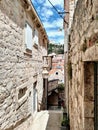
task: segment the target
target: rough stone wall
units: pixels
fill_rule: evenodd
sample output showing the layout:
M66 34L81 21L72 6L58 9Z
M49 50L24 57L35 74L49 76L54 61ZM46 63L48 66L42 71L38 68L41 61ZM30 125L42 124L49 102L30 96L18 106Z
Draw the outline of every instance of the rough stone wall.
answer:
M70 44L69 55L71 63L72 71L72 76L70 80L69 81L69 109L71 130L94 130L94 98L93 100L94 94L94 83L93 79L94 77L93 66L89 63L93 61L98 61L98 36L97 38L98 30L98 1L96 0L78 0L74 14L73 22L72 24L70 36ZM83 68L85 68L85 62L88 62L88 66L91 68L85 69ZM90 81L88 85L88 81L85 81L85 74L87 78ZM88 100L87 99L86 93L89 93ZM85 72L84 74L84 70L85 70Z
M32 107L32 102L33 94L32 96L33 90L33 83L37 81L37 85L36 87L38 94L38 103L41 103L43 89L42 70L43 63L42 58L42 49L44 49L44 54L46 54L46 50L43 46L38 46L38 48L33 47L32 50L32 54L27 56L26 52L25 43L24 33L25 21L30 19L29 13L26 13L24 9L21 5L20 1L16 0L0 0L0 129L3 130L9 129L9 130L13 129L23 121L27 119L33 112ZM22 98L18 99L19 91L19 89L24 89L22 88L26 88L25 94Z
M49 81L48 84L48 91L52 91L51 90L56 88L57 86L58 88L58 80L51 80L53 81Z

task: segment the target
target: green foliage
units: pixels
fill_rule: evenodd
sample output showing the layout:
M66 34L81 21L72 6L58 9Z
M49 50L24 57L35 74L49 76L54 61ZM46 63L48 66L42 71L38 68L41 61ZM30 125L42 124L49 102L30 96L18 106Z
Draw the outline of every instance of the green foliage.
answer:
M96 41L96 45L98 46L98 38Z
M65 84L61 83L59 84L58 85L58 91L63 91L64 89L64 85Z
M69 118L67 117L63 117L62 121L61 122L61 126L68 126L69 124Z
M48 54L53 53L53 52L57 54L64 54L64 45L56 44L50 44L52 43L48 44Z

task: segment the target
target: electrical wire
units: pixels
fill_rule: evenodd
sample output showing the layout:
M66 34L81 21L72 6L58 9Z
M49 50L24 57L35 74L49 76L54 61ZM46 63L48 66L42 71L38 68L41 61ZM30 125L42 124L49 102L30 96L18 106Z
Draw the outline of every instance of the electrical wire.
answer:
M47 1L52 5L52 6L55 10L59 16L60 17L61 17L66 24L69 25L67 21L63 18L62 14L65 13L70 13L68 12L59 12L56 8L52 3L50 0ZM38 5L40 4L36 1L36 2ZM33 4L33 3L32 2L32 4ZM46 19L46 16L45 17Z
M37 6L42 7L40 8L44 7L44 5L37 2L37 0L36 1ZM47 19L47 18L44 14L45 19ZM33 2L32 3L33 5ZM35 7L35 6L34 5L34 7ZM42 19L41 18L41 20L42 20Z
M68 23L63 17L60 13L59 11L58 13L58 11L55 6L54 6L50 0L47 1L52 5L52 6L58 14L68 26L69 24ZM67 13L69 12L64 12Z

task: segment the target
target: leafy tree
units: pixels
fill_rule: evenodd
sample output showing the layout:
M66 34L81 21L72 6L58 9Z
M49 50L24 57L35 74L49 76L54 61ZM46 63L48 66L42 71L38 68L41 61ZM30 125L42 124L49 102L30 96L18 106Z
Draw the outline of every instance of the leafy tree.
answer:
M56 44L52 44L51 42L48 46L48 54L53 53L53 52L57 54L64 54L64 45Z

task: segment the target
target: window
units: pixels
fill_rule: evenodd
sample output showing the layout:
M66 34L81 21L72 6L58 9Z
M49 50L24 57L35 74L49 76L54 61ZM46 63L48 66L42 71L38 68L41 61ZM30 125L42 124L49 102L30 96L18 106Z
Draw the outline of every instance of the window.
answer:
M19 89L18 98L18 99L22 98L25 94L27 90L27 87Z
M37 110L37 92L36 88L37 82L35 82L33 86L33 112L36 112Z
M33 112L37 111L37 91L34 87L33 92Z
M33 32L33 43L38 45L38 33L37 29L34 29Z
M32 50L32 30L31 26L27 23L25 25L25 36L26 48L30 50Z
M95 103L95 113L94 111L95 119L95 130L98 130L98 62L96 62L95 65L95 101L94 99Z
M58 75L58 72L56 72L56 75Z
M94 99L95 101L94 96L94 63L92 62L84 62L84 67L82 66L84 68L82 68L84 71L84 77L80 77L82 78L81 80L85 79L84 80L84 126L85 128L83 129L88 130L88 126L90 126L90 130L94 130ZM81 93L82 95L82 90Z

